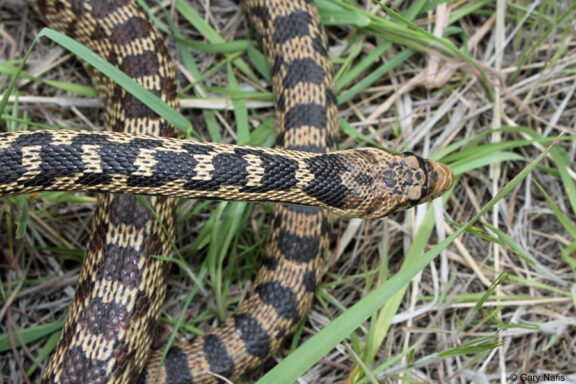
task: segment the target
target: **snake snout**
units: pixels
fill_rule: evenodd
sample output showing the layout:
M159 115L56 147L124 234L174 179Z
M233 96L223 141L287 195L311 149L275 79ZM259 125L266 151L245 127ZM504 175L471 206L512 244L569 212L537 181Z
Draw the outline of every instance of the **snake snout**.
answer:
M428 196L423 198L421 202L430 201L442 195L452 186L454 179L454 175L452 169L446 165L432 160L424 160L426 164L427 184Z
M432 200L442 195L452 186L454 178L452 170L447 166L443 164L432 160L424 159L411 153L406 153L401 156L400 167L403 181L396 211L403 210Z

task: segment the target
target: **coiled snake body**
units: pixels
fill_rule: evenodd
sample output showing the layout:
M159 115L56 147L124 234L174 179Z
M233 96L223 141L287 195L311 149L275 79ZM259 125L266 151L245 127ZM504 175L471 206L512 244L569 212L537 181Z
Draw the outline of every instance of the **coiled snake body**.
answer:
M260 364L278 348L309 309L327 250L330 221L322 207L347 216L379 217L437 197L452 185L452 172L445 166L410 154L396 155L374 148L325 153L334 150L337 116L331 66L317 12L310 1L249 0L243 4L264 43L272 70L277 113L277 145L286 149L269 149L196 143L169 138L175 136L173 128L127 92L99 74L91 73L105 104L105 123L108 130L129 133L52 131L42 131L0 134L0 197L42 190L73 190L160 195L147 197L154 214L129 195L99 195L90 242L73 303L60 341L44 374L43 382L81 383L130 382L139 376L139 382L198 383L217 382L214 373L232 379ZM257 275L251 295L224 325L191 342L173 347L160 367L162 352L154 353L144 369L151 342L153 325L165 293L165 264L152 256L170 254L174 206L171 195L215 199L287 202L301 205L275 205L272 228L264 250L263 265ZM175 109L177 102L173 67L161 38L143 11L130 0L116 1L37 0L32 4L49 25L79 40L144 85Z

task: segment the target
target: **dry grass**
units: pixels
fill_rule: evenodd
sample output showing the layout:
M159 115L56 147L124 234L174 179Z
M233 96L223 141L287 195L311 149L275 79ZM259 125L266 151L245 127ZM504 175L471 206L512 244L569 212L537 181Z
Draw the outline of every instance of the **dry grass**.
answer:
M405 256L409 264L474 217L502 189L563 132L564 136L533 171L512 189L472 227L452 242L440 255L377 313L299 378L302 383L398 382L402 376L409 382L510 382L509 375L562 375L567 382L576 382L575 288L576 254L575 128L576 14L568 2L457 2L426 8L419 2L395 2L392 8L414 24L386 24L389 17L375 1L355 1L352 10L335 1L321 1L336 68L342 126L341 147L375 144L431 156L452 164L458 176L456 187L435 208L434 218L425 206L377 221L337 220L333 234L333 247L315 306L295 340L307 339L400 270ZM54 343L72 297L86 241L94 198L51 192L29 201L24 197L0 201L1 297L0 383L35 381ZM164 310L159 343L167 339L180 312L187 311L178 338L206 330L247 293L266 231L267 207L181 201L178 246L191 268L174 268L170 291ZM177 63L185 113L201 136L214 140L269 145L273 135L271 96L240 69L235 54L209 53L179 45L170 41ZM22 78L2 118L3 129L25 128L30 122L90 129L101 126L96 98L63 91L45 80L90 85L82 66L63 49L44 39L32 52L25 71L42 80ZM0 89L6 89L11 68L17 65L41 26L24 3L0 0ZM238 6L227 0L192 5L225 41L246 40L250 36ZM151 10L166 24L171 16L184 39L205 41L206 31L199 32L168 2ZM207 275L209 260L222 262L221 281L210 275L198 290L189 275ZM220 236L237 216L240 224L223 248ZM245 105L231 104L241 92L250 92ZM239 80L238 89L228 89L231 73ZM237 111L247 107L248 120L228 109L233 105ZM191 292L198 294L188 308L181 308ZM432 38L444 35L455 47ZM390 71L382 70L387 63L397 63ZM213 219L218 212L224 212L220 221ZM384 41L396 42L389 49Z

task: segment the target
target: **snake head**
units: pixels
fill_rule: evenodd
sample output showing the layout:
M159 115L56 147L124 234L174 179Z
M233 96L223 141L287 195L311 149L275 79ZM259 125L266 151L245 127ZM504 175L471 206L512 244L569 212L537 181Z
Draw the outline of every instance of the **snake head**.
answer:
M348 196L346 200L347 209L356 217L371 218L379 218L432 200L442 195L452 186L454 178L452 170L444 164L423 158L411 153L395 154L376 148L354 149L355 154L349 158L356 158L354 167L358 173L354 176L354 180L349 182L353 187L348 190Z

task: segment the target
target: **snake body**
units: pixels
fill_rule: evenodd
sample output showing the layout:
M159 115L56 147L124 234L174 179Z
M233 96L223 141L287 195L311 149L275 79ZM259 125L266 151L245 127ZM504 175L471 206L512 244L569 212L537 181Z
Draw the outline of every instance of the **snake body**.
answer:
M326 42L316 9L310 1L246 0L243 5L262 39L272 70L276 106L277 145L285 149L269 149L196 143L152 136L175 136L171 127L132 96L103 77L90 70L105 105L105 123L108 130L130 133L47 131L0 134L0 197L42 190L76 190L161 195L147 198L154 214L129 195L101 195L98 200L90 243L74 301L60 341L44 375L43 382L127 383L139 376L139 382L195 383L217 383L214 373L233 380L247 370L257 367L280 346L309 309L328 246L330 219L321 207L349 216L379 217L431 199L443 193L452 183L452 172L443 165L410 154L396 155L374 148L327 153L334 150L337 119L336 100ZM264 251L263 262L250 295L225 324L190 343L174 346L162 360L162 350L154 353L143 371L151 341L153 325L165 293L165 265L152 255L170 255L173 202L164 195L295 203L300 205L275 205L271 229ZM176 107L174 70L160 35L143 11L130 0L115 1L35 0L34 7L49 25L74 37L153 91L172 107Z
M450 183L450 170L441 164L409 154L396 155L376 148L354 149L328 153L317 153L280 149L270 149L209 143L195 143L184 140L104 133L64 131L51 132L41 131L0 134L0 167L5 170L0 175L0 197L16 194L52 190L134 193L212 199L279 202L318 206L345 216L369 218L377 218L429 200L443 192Z
M149 353L155 322L165 295L165 280L167 265L153 256L171 254L170 240L173 236L173 223L174 201L164 197L148 198L153 214L131 195L101 195L98 198L93 220L91 234L74 299L59 342L43 375L42 383L131 383L143 368ZM174 68L160 34L150 21L148 16L134 1L85 1L35 0L32 5L49 26L76 39L122 70L175 109L178 105ZM138 100L116 85L108 78L87 67L92 79L99 91L104 107L104 121L107 130L111 131L160 136L175 136L175 130Z

